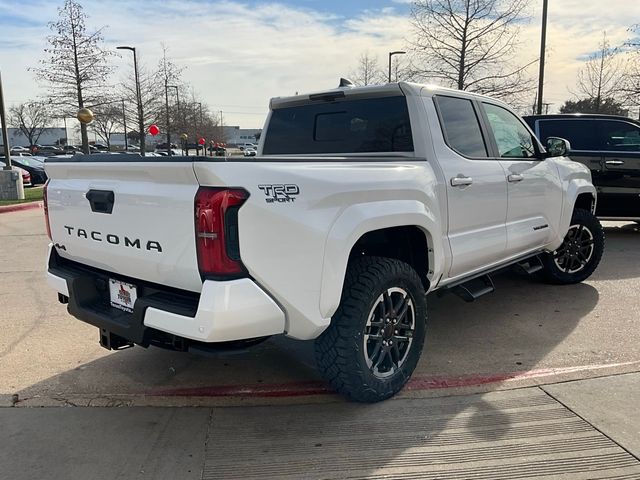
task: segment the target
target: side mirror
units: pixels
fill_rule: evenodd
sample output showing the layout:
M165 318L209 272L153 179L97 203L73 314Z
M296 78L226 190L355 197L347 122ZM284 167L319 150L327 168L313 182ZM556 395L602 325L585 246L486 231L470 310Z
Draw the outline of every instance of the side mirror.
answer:
M546 157L556 157L563 156L567 155L571 148L569 141L561 138L555 137L548 137L546 143L546 149L547 153Z

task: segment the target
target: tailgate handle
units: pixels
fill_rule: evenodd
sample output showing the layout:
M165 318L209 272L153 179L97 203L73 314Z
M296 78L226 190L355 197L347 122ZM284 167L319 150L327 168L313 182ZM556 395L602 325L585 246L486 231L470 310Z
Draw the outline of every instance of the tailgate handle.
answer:
M85 196L90 203L91 209L93 212L111 214L112 212L115 199L114 191L98 190L89 190Z

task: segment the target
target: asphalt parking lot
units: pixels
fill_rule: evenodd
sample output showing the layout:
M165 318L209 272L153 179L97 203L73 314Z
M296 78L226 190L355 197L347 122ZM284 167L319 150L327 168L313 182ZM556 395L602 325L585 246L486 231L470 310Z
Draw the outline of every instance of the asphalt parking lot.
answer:
M586 284L563 287L545 285L511 272L496 278L497 292L469 305L452 296L429 297L429 325L426 352L407 388L394 399L374 405L351 404L331 393L315 371L311 343L275 338L249 350L199 356L138 347L113 353L99 347L96 329L71 318L44 281L44 257L47 241L41 209L0 214L0 408L0 464L0 478L53 480L168 479L353 479L360 478L513 480L527 478L632 480L640 478L640 343L638 338L640 259L640 230L633 224L606 223L607 247L601 266Z
M311 344L277 337L253 349L202 356L139 347L111 353L99 347L97 329L71 318L44 281L44 258L47 242L41 208L0 215L0 327L0 397L5 402L28 406L65 404L86 405L180 405L315 402L342 401L328 390L315 370ZM496 278L497 291L470 305L453 296L429 296L429 328L425 353L408 388L401 394L405 397L436 396L489 391L621 373L640 371L640 332L638 328L640 305L640 232L635 224L608 222L606 226L606 252L596 274L584 284L560 287L543 284L512 272Z

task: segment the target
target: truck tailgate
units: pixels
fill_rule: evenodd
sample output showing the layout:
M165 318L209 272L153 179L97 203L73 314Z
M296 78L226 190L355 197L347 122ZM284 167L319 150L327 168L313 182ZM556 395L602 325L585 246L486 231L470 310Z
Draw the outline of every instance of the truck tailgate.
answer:
M52 240L59 255L67 259L132 278L192 291L201 291L202 283L199 273L195 241L194 218L194 198L199 186L190 161L172 162L133 162L116 161L89 163L74 162L64 163L46 163L46 171L50 178L47 193Z

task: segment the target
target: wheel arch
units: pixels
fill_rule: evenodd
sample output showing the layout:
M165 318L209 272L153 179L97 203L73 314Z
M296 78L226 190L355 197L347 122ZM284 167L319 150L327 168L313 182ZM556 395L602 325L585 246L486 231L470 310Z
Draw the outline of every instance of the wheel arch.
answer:
M595 212L597 197L596 189L588 178L575 178L566 183L565 200L562 207L561 222L558 231L558 235L554 242L549 246L551 251L556 249L561 245L570 226L572 216L575 208L582 208L588 205L587 211Z
M592 213L595 213L596 201L597 198L595 192L591 193L592 192L585 192L578 194L575 201L573 210L578 208L586 210Z
M426 291L443 269L443 250L439 225L434 214L424 203L411 200L397 200L354 205L344 210L334 223L327 236L323 265L320 298L320 313L325 318L330 318L337 309L340 302L345 277L348 264L353 255L363 254L396 258L418 267L418 271ZM409 249L426 247L424 255L416 254L394 245L389 245L390 241L401 241L404 247Z

